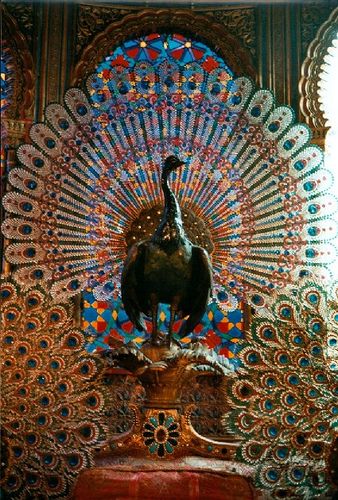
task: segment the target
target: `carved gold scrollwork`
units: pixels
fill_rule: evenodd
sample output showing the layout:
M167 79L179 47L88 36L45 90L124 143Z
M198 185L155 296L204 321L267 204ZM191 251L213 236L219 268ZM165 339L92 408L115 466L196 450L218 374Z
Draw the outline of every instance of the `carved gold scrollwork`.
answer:
M255 13L255 9L251 7L249 8L238 8L237 5L235 9L223 8L218 10L208 11L206 13L214 18L218 22L222 24L225 30L229 30L232 34L241 39L244 46L250 51L253 56L256 56L256 32Z
M9 48L13 62L14 84L14 90L12 100L6 114L8 118L19 119L29 118L31 116L33 103L34 91L33 62L26 40L20 31L15 20L7 11L5 5L1 6L3 20L2 33L2 40Z
M2 43L10 52L10 61L12 76L12 83L13 89L9 104L5 112L5 116L3 124L6 128L7 141L9 145L15 146L25 138L27 131L27 127L31 122L33 110L34 94L34 79L33 60L25 38L20 31L15 20L7 11L5 5L2 4L1 8L2 18Z
M308 49L307 56L302 66L302 76L299 84L300 96L300 107L307 124L312 128L314 136L314 140L319 143L323 143L328 128L326 125L326 119L320 99L319 90L320 75L322 71L322 65L326 54L337 32L338 14L338 7L332 13L328 20L320 28L315 39L313 40Z
M118 45L128 38L139 36L147 33L160 31L179 32L188 36L196 37L214 49L226 62L235 73L239 75L245 74L256 80L256 73L249 50L243 46L240 40L229 32L222 24L218 22L210 15L197 13L189 10L163 9L159 10L151 9L145 9L135 14L131 14L116 22L111 23L105 30L100 32L83 51L81 57L76 66L72 78L72 85L79 85L94 71L97 64Z

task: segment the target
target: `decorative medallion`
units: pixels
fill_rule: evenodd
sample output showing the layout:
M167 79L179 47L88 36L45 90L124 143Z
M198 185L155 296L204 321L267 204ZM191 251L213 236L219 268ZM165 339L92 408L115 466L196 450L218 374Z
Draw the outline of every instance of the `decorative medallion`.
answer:
M148 447L149 452L156 455L161 458L168 454L172 454L179 441L180 435L179 428L179 424L175 421L175 417L167 412L162 411L157 413L153 412L144 424L143 431L144 444Z

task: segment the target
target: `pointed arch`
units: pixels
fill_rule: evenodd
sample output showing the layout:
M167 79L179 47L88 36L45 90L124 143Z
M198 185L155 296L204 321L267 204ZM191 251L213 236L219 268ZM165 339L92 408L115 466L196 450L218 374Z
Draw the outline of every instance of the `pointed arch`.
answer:
M193 11L170 9L146 9L137 13L127 16L120 21L111 24L94 38L92 42L83 50L81 57L76 66L72 78L72 85L79 85L95 70L95 66L108 54L120 44L129 38L138 37L153 32L167 32L178 33L196 38L210 47L231 67L235 74L246 75L257 81L257 75L250 52L243 46L240 40L225 30L223 25L214 21L210 16L198 14Z

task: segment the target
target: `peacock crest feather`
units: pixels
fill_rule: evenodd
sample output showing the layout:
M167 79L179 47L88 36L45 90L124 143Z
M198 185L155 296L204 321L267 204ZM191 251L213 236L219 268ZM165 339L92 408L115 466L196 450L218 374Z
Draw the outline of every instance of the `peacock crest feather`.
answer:
M19 167L11 170L9 179L12 189L3 199L7 217L3 224L3 234L11 241L6 250L6 258L15 268L14 277L24 290L40 284L49 288L54 299L62 301L84 289L92 289L98 298L118 298L121 268L126 255L128 234L142 212L163 204L160 182L160 170L164 157L175 154L186 162L181 174L171 184L183 210L191 212L206 225L211 235L211 255L214 277L214 300L225 310L235 309L238 301L244 299L258 308L271 304L278 292L310 268L327 278L327 264L335 260L337 250L331 241L336 235L336 224L332 217L337 207L337 199L331 192L332 174L323 167L323 155L319 148L309 144L310 132L306 126L294 123L293 111L285 106L276 106L271 91L255 89L251 81L243 77L236 78L223 60L203 44L176 34L170 35L154 33L122 44L101 62L86 83L86 90L72 88L66 93L63 104L51 104L46 109L44 122L33 125L30 131L31 143L18 148Z

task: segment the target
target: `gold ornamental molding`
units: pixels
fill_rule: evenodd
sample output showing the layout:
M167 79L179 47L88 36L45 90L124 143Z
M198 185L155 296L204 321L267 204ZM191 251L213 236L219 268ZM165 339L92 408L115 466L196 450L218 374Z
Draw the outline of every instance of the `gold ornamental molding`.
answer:
M193 11L170 9L146 9L137 13L128 15L121 20L112 23L103 31L94 37L92 41L83 51L81 57L74 70L71 80L73 85L79 86L94 71L97 64L116 47L128 38L141 36L153 32L178 32L198 39L205 43L218 53L237 75L246 75L257 81L256 69L253 64L249 49L245 48L240 40L228 32L223 25L207 14L198 14Z
M301 71L301 78L299 83L300 101L300 108L306 122L313 131L313 137L316 143L323 145L328 128L326 124L326 119L320 98L319 91L319 87L324 59L333 40L336 37L338 24L338 8L336 8L325 23L319 29L316 37L309 46Z
M8 144L13 148L18 147L23 141L28 140L28 132L32 122L31 120L16 120L5 117L2 120L2 125L6 132L6 136Z
M2 18L2 31L1 42L2 46L9 49L11 58L11 69L13 73L13 93L11 97L11 101L5 113L6 117L12 120L24 120L32 118L34 99L34 71L32 55L29 50L27 42L24 36L21 32L15 19L8 12L3 3L0 7Z

